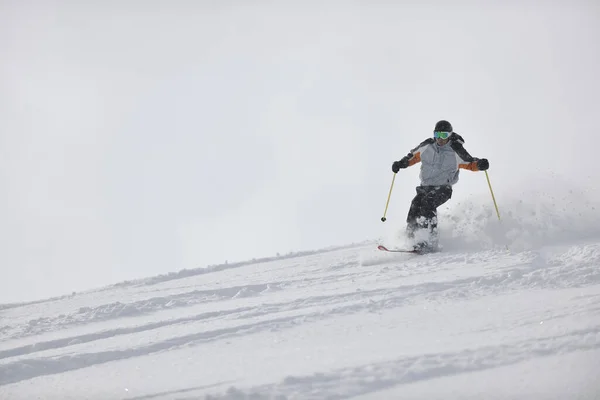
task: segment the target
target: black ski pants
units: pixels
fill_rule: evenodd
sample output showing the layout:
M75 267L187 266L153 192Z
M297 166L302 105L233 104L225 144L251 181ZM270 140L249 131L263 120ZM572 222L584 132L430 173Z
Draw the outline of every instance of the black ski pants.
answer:
M431 233L437 226L437 208L449 200L452 195L452 187L449 185L441 186L419 186L415 188L417 193L412 201L407 218L407 230L410 237L416 229L428 228Z

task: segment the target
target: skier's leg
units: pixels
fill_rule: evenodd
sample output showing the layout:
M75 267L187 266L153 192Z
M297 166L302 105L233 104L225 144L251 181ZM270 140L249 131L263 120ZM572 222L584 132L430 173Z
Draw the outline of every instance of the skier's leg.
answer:
M450 199L452 192L451 186L438 186L436 187L428 187L424 188L424 191L419 214L419 217L417 218L418 228L426 232L425 237L416 245L421 249L429 248L433 249L437 248L438 239L437 222L437 207L441 205Z
M406 233L409 238L414 238L414 233L419 227L418 221L422 215L422 210L425 197L425 190L420 186L416 188L417 194L413 199L409 210L406 222L407 222Z
M442 205L451 199L453 191L451 186L449 185L445 185L447 186L441 186L437 189L434 198L435 209L436 208Z
M432 247L436 248L438 243L438 227L437 208L448 201L452 195L452 186L445 186L437 187L433 190L429 192L426 201L425 211L424 213L426 217L426 228L429 230L430 238L429 242Z
M427 220L427 226L429 226L433 218L437 216L437 208L446 202L451 198L452 194L452 190L451 186L438 186L428 188L423 200L421 209L421 213Z

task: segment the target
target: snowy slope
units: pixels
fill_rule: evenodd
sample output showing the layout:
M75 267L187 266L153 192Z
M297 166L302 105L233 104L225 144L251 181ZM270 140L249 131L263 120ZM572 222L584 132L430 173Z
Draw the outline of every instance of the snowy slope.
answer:
M557 205L555 200L551 207L520 208L513 204L500 224L489 207L460 204L442 217L444 252L422 256L380 253L369 243L261 261L225 265L123 283L102 289L33 303L0 306L0 399L313 399L336 398L387 399L600 399L600 274L600 227L596 210L589 204L572 207Z

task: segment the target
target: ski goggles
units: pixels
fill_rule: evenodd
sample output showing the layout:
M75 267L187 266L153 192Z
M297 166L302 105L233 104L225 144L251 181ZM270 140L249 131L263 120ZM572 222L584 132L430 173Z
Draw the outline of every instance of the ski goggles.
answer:
M448 139L448 138L451 134L451 132L441 131L436 131L434 132L434 136L435 138L444 139Z

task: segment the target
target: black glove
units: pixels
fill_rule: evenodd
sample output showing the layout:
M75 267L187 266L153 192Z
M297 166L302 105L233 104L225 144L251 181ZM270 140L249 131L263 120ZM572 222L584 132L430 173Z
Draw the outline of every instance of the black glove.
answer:
M477 160L477 166L480 171L484 171L488 169L489 167L489 163L487 159L484 158L482 159Z
M405 157L398 161L395 161L392 166L392 170L395 174L396 173L400 170L398 169L404 169L408 167L409 166L409 162L407 157Z

